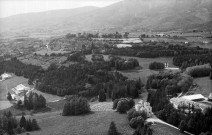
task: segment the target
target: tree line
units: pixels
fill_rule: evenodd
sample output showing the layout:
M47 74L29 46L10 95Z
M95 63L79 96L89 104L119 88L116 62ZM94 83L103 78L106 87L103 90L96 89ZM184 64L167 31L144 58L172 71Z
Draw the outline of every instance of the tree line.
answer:
M208 53L209 54L197 54L181 55L175 56L173 59L173 64L176 66L181 67L181 69L187 69L185 68L199 65L207 64L210 63L212 66L212 54Z
M153 45L149 44L151 45L145 45L141 46L137 45L134 45L130 48L109 48L105 53L105 54L120 55L127 56L131 56L145 58L149 58L166 57L171 57L181 55L187 55L202 54L200 55L206 54L210 54L212 51L209 49L205 49L193 47L186 47L178 45L169 45L171 44L165 45Z

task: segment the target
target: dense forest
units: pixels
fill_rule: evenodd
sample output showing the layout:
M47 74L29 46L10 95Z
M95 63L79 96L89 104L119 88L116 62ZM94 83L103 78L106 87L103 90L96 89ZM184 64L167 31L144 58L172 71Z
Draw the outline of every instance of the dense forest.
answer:
M127 77L123 76L121 73L117 72L111 71L111 67L109 62L101 61L103 62L91 62L83 61L76 64L71 65L68 67L63 66L59 67L52 63L47 70L43 70L40 66L28 65L21 62L18 59L14 58L12 60L6 61L1 62L1 73L5 72L9 72L13 73L18 76L23 76L29 79L28 84L35 84L35 88L43 92L44 92L60 96L71 95L80 95L86 97L90 97L97 96L100 90L104 91L108 96L108 97L113 99L124 97L134 97L132 98L138 97L139 91L143 85L140 80L127 80Z

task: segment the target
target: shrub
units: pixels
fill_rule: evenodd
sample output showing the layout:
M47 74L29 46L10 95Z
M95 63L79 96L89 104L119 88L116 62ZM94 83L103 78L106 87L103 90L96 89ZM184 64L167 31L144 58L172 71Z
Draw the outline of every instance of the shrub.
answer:
M113 102L113 109L114 111L117 107L117 105L119 101L119 99L115 99Z
M163 63L159 62L152 62L151 64L150 62L149 69L153 70L160 69L164 69L165 67Z
M133 99L132 98L128 98L129 108L130 110L133 106L134 108L135 103Z
M147 113L144 111L137 111L133 108L134 109L130 109L127 113L127 116L129 121L133 118L134 118L141 116L145 121L147 118Z
M142 116L137 116L139 117L132 118L130 121L130 127L135 129L136 128L139 126L143 127L144 125L144 118L143 120Z
M108 135L120 135L120 134L117 130L115 123L112 121L109 128Z
M129 104L127 100L122 100L118 102L117 107L117 111L121 113L126 113L127 110L129 110Z
M200 77L209 76L211 71L211 66L208 64L204 64L206 65L201 65L197 66L189 67L186 69L186 73L191 76L194 77Z
M12 99L12 97L10 93L8 91L7 96L7 98L10 102Z

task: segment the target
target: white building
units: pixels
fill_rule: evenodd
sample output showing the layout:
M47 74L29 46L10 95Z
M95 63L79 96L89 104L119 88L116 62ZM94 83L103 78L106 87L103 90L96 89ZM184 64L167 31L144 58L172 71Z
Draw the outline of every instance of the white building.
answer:
M152 112L152 107L151 107L149 102L146 102L142 100L138 102L139 103L135 105L136 112L137 111L145 111L147 113L147 117L151 117L153 113Z
M117 44L116 46L117 48L121 48L132 47L132 45L128 44Z
M8 79L12 77L13 76L7 73L5 73L1 75L1 79L2 81Z
M194 95L183 96L182 98L187 100L194 101L202 101L207 99L202 95L200 94L196 94Z
M30 89L30 88L23 85L24 84L20 84L18 85L14 88L11 90L14 91L15 94L21 96L19 95L24 95L24 91L25 92L27 93Z

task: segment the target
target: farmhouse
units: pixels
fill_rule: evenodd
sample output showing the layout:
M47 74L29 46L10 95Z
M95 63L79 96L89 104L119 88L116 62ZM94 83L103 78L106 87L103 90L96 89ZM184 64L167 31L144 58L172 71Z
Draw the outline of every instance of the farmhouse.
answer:
M15 94L21 96L22 95L23 97L24 93L24 92L28 92L30 89L30 88L23 85L24 84L20 84L18 85L14 88L11 90L14 91Z
M1 79L2 81L8 79L12 77L13 76L7 73L5 73L1 75Z
M146 102L142 100L138 102L139 103L135 105L136 112L137 111L145 111L146 112L148 117L151 117L152 115L152 107L151 107L149 102Z

